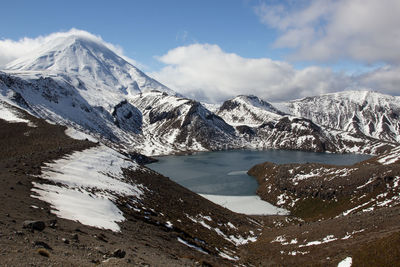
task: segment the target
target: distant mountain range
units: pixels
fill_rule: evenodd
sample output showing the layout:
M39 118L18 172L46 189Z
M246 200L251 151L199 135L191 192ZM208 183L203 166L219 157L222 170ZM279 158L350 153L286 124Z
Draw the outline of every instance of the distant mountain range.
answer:
M366 91L345 91L343 92L323 95L296 100L285 103L288 112L296 116L305 117L319 124L332 128L366 135L377 139L395 142L400 142L400 97L381 94L376 92Z
M375 154L397 145L400 140L400 98L366 91L351 91L306 98L285 103L271 104L255 96L239 96L226 101L218 106L205 105L195 100L185 98L147 75L99 42L89 38L77 36L61 37L46 44L28 56L9 63L0 74L0 100L19 106L34 115L56 123L72 127L93 136L103 143L119 147L129 152L136 152L148 155L156 155L183 152L244 148L253 149L293 149L322 152L347 152Z

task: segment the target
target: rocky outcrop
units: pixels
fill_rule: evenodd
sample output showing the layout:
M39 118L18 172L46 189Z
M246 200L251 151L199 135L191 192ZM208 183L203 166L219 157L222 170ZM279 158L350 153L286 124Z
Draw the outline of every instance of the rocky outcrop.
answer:
M142 131L142 114L137 108L132 105L126 100L124 100L114 107L114 109L112 113L113 119L114 117L114 122L117 127L124 130L128 132L131 132L135 134L140 134Z
M324 164L309 163L305 164L287 164L279 165L268 162L257 165L249 170L249 174L256 177L260 184L258 193L263 199L292 211L296 214L297 211L302 210L309 209L310 207L305 208L306 202L323 203L326 210L318 210L318 212L325 213L333 212L326 206L334 206L334 211L330 216L342 214L347 215L353 212L361 211L367 209L374 209L393 206L400 205L400 199L398 195L400 192L400 159L399 148L396 148L385 154L351 166L336 166ZM308 218L318 215L313 213L312 214L302 215Z

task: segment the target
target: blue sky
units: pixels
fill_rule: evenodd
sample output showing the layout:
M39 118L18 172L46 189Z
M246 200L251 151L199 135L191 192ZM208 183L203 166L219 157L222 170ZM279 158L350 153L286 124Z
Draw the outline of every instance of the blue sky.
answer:
M121 47L125 56L134 59L144 71L173 89L192 97L217 102L237 94L256 94L268 99L279 101L287 99L351 89L369 89L400 96L400 26L400 1L394 0L209 0L196 1L184 0L108 1L48 1L27 1L15 0L2 2L0 21L0 65L17 56L10 56L13 48L23 50L24 46L18 46L24 37L35 38L58 32L66 32L73 28L80 29L101 37L104 41ZM20 51L14 55L24 54Z
M284 49L275 49L270 46L277 35L276 31L261 23L254 10L259 1L231 0L205 1L166 0L128 1L48 1L27 1L15 0L2 3L2 7L0 39L10 39L17 40L24 37L34 37L75 28L84 30L100 36L108 42L119 45L123 48L126 55L153 69L161 65L154 57L163 55L169 50L179 46L195 43L204 43L217 44L226 51L236 53L244 57L256 58L261 57L268 57L274 59L284 59Z

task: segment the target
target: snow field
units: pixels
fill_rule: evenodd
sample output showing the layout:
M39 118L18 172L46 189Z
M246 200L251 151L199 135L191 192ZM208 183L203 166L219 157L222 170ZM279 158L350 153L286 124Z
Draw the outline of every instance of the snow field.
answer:
M10 106L1 102L0 103L0 119L2 119L9 122L15 123L22 122L24 123L28 123L29 126L34 127L32 123L28 120L27 119L23 119L21 115L16 111L9 107Z
M42 178L58 184L54 185L34 183L33 193L32 197L38 198L51 204L53 213L62 218L79 221L84 224L100 228L109 229L113 231L121 231L117 223L123 221L124 217L122 213L114 203L119 196L133 196L139 199L144 193L145 188L140 185L136 185L125 181L121 170L125 168L135 169L140 167L119 153L105 146L99 146L79 152L76 152L64 158L57 160L53 163L48 163L42 169Z
M258 195L250 196L232 196L214 195L200 194L205 198L213 202L234 212L240 213L248 215L284 215L289 214L287 210L276 207L269 203L265 201L261 200L261 199Z
M86 139L92 142L97 142L98 140L93 137L92 136L77 130L71 127L68 127L66 131L65 129L65 134L74 139L79 140L84 140Z
M352 265L352 258L350 257L346 257L346 258L342 260L342 261L338 263L337 267L351 267Z

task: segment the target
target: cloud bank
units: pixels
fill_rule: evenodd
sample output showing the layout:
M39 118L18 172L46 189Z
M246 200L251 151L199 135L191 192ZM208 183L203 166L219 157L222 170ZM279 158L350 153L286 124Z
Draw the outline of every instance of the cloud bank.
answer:
M274 44L276 47L293 48L294 52L289 58L297 60L305 60L328 61L342 59L350 59L365 63L384 62L391 64L400 64L400 0L311 0L300 6L304 1L280 1L284 4L269 4L263 3L256 7L255 10L261 21L270 27L278 30L280 35Z
M236 54L224 52L219 46L207 44L194 44L175 48L159 58L166 66L158 72L150 73L154 77L172 88L189 97L216 102L241 94L254 94L267 99L283 100L290 96L300 97L340 90L346 86L346 82L336 74L329 69L317 67L309 67L302 70L295 70L292 65L281 61L276 61L266 58L243 58Z
M347 90L367 89L400 96L400 0L328 0L280 1L266 0L254 8L261 22L278 32L278 37L273 44L274 48L289 48L288 60L335 63L343 60L364 65L384 65L384 67L360 74L354 75L334 71L329 67L313 66L298 70L286 61L276 61L266 58L253 59L240 57L239 55L225 52L217 45L197 44L175 48L158 59L167 66L152 75L170 87L188 96L212 102L216 102L241 94L255 94L267 100L276 101L287 100L325 93Z
M210 102L219 102L241 94L253 94L271 101L281 101L332 92L347 90L370 89L394 95L399 95L400 89L400 67L388 66L360 75L354 76L339 72L335 72L329 68L313 66L298 70L288 63L281 61L275 61L268 58L245 58L233 53L226 53L218 45L202 44L194 44L175 48L159 58L166 66L159 71L151 73L151 75L168 86L189 97Z

